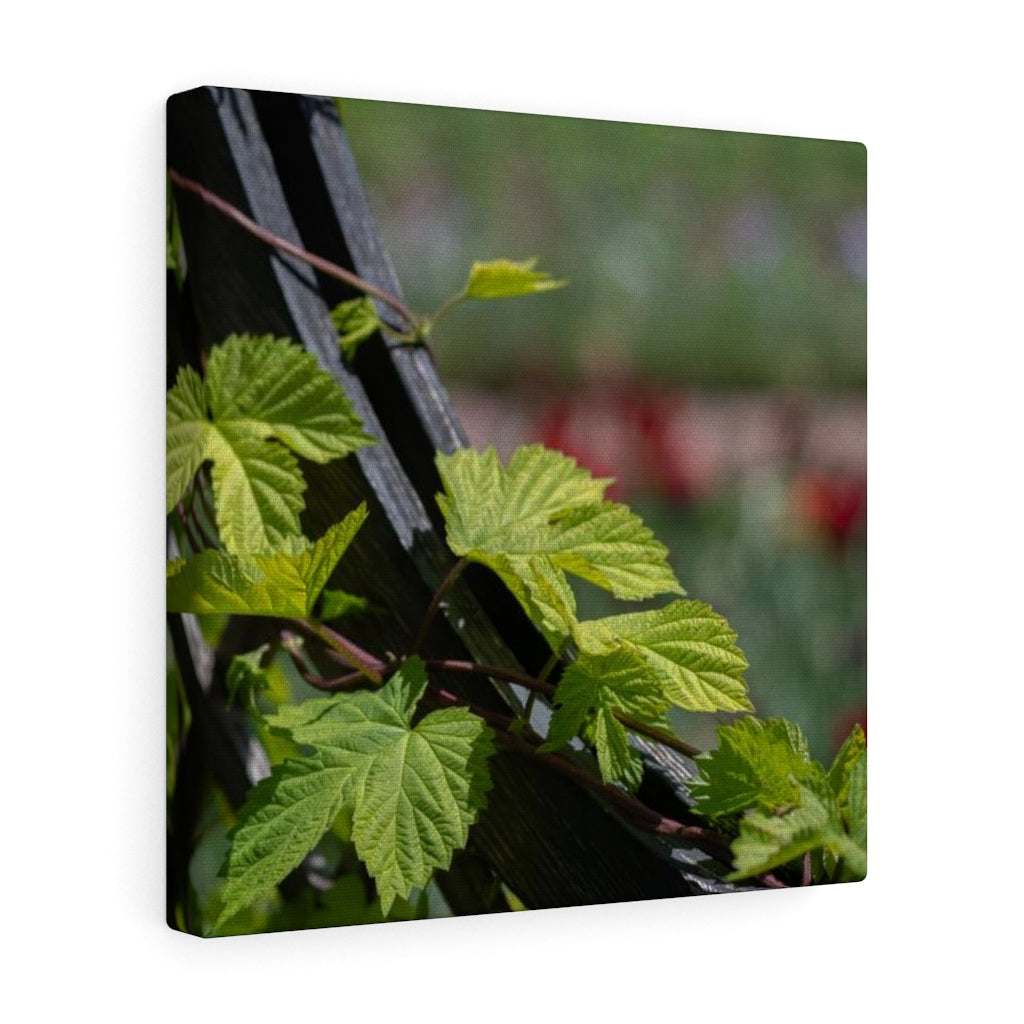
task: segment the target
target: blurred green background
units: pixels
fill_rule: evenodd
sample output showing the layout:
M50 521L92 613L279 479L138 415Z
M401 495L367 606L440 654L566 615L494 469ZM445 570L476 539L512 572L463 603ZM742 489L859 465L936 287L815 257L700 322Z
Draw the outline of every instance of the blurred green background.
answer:
M816 756L829 758L854 720L866 725L866 153L860 144L344 99L338 102L370 201L411 308L428 314L460 287L473 260L539 257L539 267L569 281L565 289L506 303L467 303L444 321L430 344L474 445L495 444L504 456L518 444L539 439L618 481L613 497L629 501L667 546L688 595L707 601L729 618L751 663L748 680L760 715L782 714L802 722ZM715 716L679 716L679 732L701 746L714 744ZM589 590L579 596L586 615L628 610Z

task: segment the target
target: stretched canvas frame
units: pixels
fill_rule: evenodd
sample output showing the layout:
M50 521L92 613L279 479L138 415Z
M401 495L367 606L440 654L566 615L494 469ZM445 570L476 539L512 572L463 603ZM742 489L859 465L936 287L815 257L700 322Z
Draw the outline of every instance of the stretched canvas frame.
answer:
M530 602L482 565L473 565L448 587L446 582L458 561L444 509L437 501L446 465L435 457L467 448L470 440L436 368L427 337L403 318L402 291L380 236L333 99L204 87L175 97L168 104L168 153L174 210L169 223L168 389L180 397L182 367L209 381L211 353L229 338L288 338L304 349L340 391L374 445L354 446L346 457L323 462L302 451L301 532L316 539L364 504L367 518L329 580L329 590L364 600L363 613L345 617L343 640L290 649L301 629L277 615L196 616L169 596L168 922L194 934L222 934L391 920L442 913L466 914L717 893L863 876L832 870L867 846L858 809L851 824L850 791L867 767L861 740L847 747L826 778L841 781L816 796L809 776L801 780L794 807L776 807L780 822L805 812L822 840L799 852L799 862L737 880L728 838L735 820L717 827L695 814L692 783L698 772L685 742L669 743L663 722L630 733L643 777L609 784L582 739L563 751L538 750L518 712L528 703L541 740L557 695L516 690L515 675L535 680L550 671L551 643L523 609ZM325 680L339 643L348 645L350 675L368 667L358 651L371 653L363 694L395 674L395 662L414 649L438 668L436 700L465 705L501 739L488 759L488 794L465 796L470 838L440 840L442 865L425 884L379 898L384 868L369 869L352 839L354 798L330 809L326 839L296 854L290 870L226 917L222 869L239 809L262 814L255 791L270 771L302 755L265 722L269 697L292 696L302 677ZM196 555L219 522L215 487L200 484L169 506L170 556ZM369 326L346 353L339 345L340 322L330 311L361 299L370 288ZM820 479L807 478L802 492L834 530L851 529L863 509L820 511L832 497ZM248 577L285 571L256 550L244 552ZM466 662L491 666L490 684L453 667ZM169 454L180 421L169 412ZM260 675L274 657L281 679ZM722 244L743 249L742 230ZM538 273L520 262L512 277ZM733 817L758 809L736 805Z

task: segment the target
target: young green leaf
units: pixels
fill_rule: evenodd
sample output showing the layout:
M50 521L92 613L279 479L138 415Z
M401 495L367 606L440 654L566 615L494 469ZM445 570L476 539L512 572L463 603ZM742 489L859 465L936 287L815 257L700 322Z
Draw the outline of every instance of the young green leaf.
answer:
M853 855L847 850L847 867L853 875L862 878L866 875L867 820L867 750L860 756L851 769L846 804L840 803L840 809L852 844L861 852L860 856Z
M493 448L481 453L466 449L437 457L436 462L445 490L437 499L446 521L448 544L456 554L488 566L501 577L555 647L575 625L575 602L563 575L569 572L625 598L643 598L667 591L682 592L667 562L667 551L627 507L602 500L609 480L595 479L566 455L535 445L521 448L503 469Z
M189 559L177 559L167 565L167 610L173 612L244 614L262 616L310 616L318 596L368 514L364 502L313 544L301 537L289 538L285 548L274 552L249 555L235 555L219 550L206 551Z
M218 531L227 549L236 554L275 550L289 537L300 535L299 514L305 505L302 496L305 486L295 455L323 464L375 441L364 433L343 392L309 353L281 338L232 336L211 351L202 388L196 372L183 367L167 398L167 512L182 498L195 472L205 460L213 463L212 478Z
M567 282L563 280L552 280L549 273L534 270L537 260L514 261L500 259L487 262L477 262L472 266L463 295L467 299L487 300L522 296L563 287Z
M541 751L560 749L576 735L585 735L595 748L602 777L605 782L624 781L630 788L638 784L642 766L639 756L629 745L625 729L616 716L617 711L647 722L656 720L669 705L657 680L653 679L640 658L625 649L610 654L594 655L581 654L580 658L566 669L555 694L555 709L550 722L547 741Z
M862 727L856 722L837 754L828 772L829 782L840 806L845 805L848 799L851 771L866 751L866 738Z
M541 532L574 510L600 504L611 479L595 479L573 459L559 452L535 444L519 448L503 469L494 448L479 453L466 447L449 455L439 454L435 460L446 492L436 498L446 520L449 544L457 555L468 555L477 550L487 553L515 550L522 537Z
M664 593L684 593L667 561L668 551L635 514L624 505L608 501L572 511L563 518L551 524L546 534L524 542L525 553L545 554L556 567L592 583L622 599L641 599Z
M323 622L349 615L364 613L370 610L370 603L366 598L338 589L324 589L321 595L319 617Z
M741 821L739 835L732 845L735 870L728 878L734 881L769 871L798 858L810 851L822 848L839 857L854 857L854 872L861 867L859 851L843 830L831 792L823 778L815 785L795 784L796 806L782 815L759 810L748 813Z
M346 793L345 784L352 772L348 763L333 764L320 757L286 761L249 792L231 836L232 842L224 870L227 880L222 896L223 908L213 930L219 930L225 922L265 893L292 871L318 843L342 809Z
M836 801L839 813L851 844L844 853L845 861L840 867L839 873L841 880L866 877L867 815L867 758L866 739L861 725L855 724L829 769L828 780Z
M255 650L233 657L226 673L226 686L228 693L228 707L237 699L241 706L252 712L256 711L256 694L269 688L269 678L262 662L269 648L269 644L264 644Z
M339 337L339 344L346 358L352 359L361 344L381 328L382 324L372 300L366 296L340 303L331 312L331 318Z
M464 707L433 711L412 728L412 714L427 684L423 661L410 657L379 691L362 691L328 700L314 700L286 709L268 720L272 727L286 731L297 743L312 745L324 762L349 766L343 803L353 809L352 836L357 852L376 882L385 914L396 897L406 897L413 887L425 885L435 868L448 868L453 851L466 845L469 828L484 803L490 784L486 761L493 749L489 728Z
M819 764L811 761L806 739L797 724L783 719L761 720L748 717L718 728L719 748L696 758L701 777L694 781L691 788L700 813L712 817L735 813L759 806L771 815L799 803L799 785L813 779L824 778L824 770Z
M206 458L206 440L208 424L202 380L192 367L184 366L178 372L176 383L167 394L166 415L166 511L170 512L185 494L196 473Z
M566 637L571 636L577 626L575 596L564 574L544 556L523 556L495 555L486 560L486 564L497 573L544 636L553 650L559 651Z
M743 676L748 664L727 621L707 605L697 601L676 601L659 610L621 615L580 623L574 636L581 651L597 654L621 647L634 653L659 680L666 698L666 706L673 704L690 711L753 711Z

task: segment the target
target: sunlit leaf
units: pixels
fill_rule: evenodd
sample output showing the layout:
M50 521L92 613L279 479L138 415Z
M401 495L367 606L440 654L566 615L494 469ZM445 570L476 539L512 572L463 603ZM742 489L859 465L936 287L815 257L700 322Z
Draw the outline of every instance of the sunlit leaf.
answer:
M469 828L484 805L490 784L486 761L493 749L489 727L463 707L433 711L412 727L412 715L427 683L422 661L411 657L379 690L357 692L286 707L267 720L272 728L286 732L295 742L314 747L315 755L282 773L290 784L284 800L262 790L255 799L256 812L245 810L229 860L226 902L238 909L259 895L254 877L264 889L277 883L312 848L344 807L351 811L354 848L376 883L385 915L396 898L406 898L413 887L424 886L435 869L449 867L453 852L465 846ZM301 843L271 827L287 809L296 820ZM265 859L270 866L258 869L257 859ZM305 814L290 809L300 802ZM301 792L292 777L303 781Z
M255 650L234 656L227 670L225 682L228 693L228 706L237 700L241 706L251 711L256 710L256 694L268 689L270 684L268 674L262 663L270 645L264 644Z
M668 703L692 711L753 711L744 677L748 664L727 621L701 601L675 601L659 610L626 614L580 623L576 631L576 640L581 649L593 653L607 652L621 647L634 652L660 680Z
M485 300L515 297L553 290L564 286L567 282L563 280L552 280L550 273L534 270L537 260L513 261L504 258L492 261L473 263L464 292L464 298Z
M375 441L365 434L344 393L309 353L283 339L233 335L211 351L202 388L197 373L183 367L167 399L167 512L182 498L200 464L211 460L217 530L228 551L249 554L277 549L287 537L300 535L299 513L303 510L304 481L295 455L321 464Z
M318 596L368 514L363 503L313 543L299 537L291 537L283 550L253 555L236 555L220 550L205 551L188 559L178 559L167 564L167 610L172 612L213 613L304 617L310 615Z
M668 706L659 684L646 669L642 661L633 653L621 650L607 655L581 655L580 659L568 667L558 685L554 700L555 709L550 722L545 750L558 749L570 741L573 736L586 734L595 748L602 777L605 782L622 781L631 787L638 783L643 768L639 756L629 745L625 728L616 717L617 711L648 722L657 718Z
M383 326L370 297L364 296L338 304L331 312L331 318L339 337L339 344L347 359L352 359L360 345Z
M370 609L370 603L366 598L338 589L324 589L321 595L319 614L320 619L326 621L342 617L348 615L364 613Z
M795 791L796 806L781 815L760 810L749 812L741 821L739 835L732 845L735 869L729 880L739 880L769 871L795 860L812 850L823 848L837 853L850 845L840 823L837 810L827 786L812 787L797 783Z
M798 785L812 777L825 777L821 765L811 761L806 739L796 723L780 718L763 720L747 717L718 728L718 748L697 758L700 777L691 786L701 814L712 816L730 814L758 806L772 814L798 803Z
M571 573L625 598L642 598L665 592L682 592L667 561L667 551L636 516L624 506L602 500L609 480L595 479L564 454L535 445L519 449L504 469L492 448L480 454L466 448L436 459L445 490L437 499L446 521L448 544L456 554L491 567L504 581L554 645L575 627L575 603L563 574Z

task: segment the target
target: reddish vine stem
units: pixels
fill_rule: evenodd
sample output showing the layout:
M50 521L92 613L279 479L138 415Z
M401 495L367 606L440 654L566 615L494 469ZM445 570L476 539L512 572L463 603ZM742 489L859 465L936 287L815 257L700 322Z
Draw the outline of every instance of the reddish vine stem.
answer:
M615 711L615 716L624 726L636 733L642 735L691 758L695 758L704 753L700 749L689 744L674 735L642 722L622 712Z
M525 674L505 668L473 662L450 659L436 659L423 662L428 670L443 671L486 676L518 684L533 692L538 692L550 697L555 695L555 687Z
M366 677L360 670L331 679L327 679L312 671L310 665L300 644L299 638L289 631L283 629L280 634L280 644L289 656L302 678L311 686L324 692L334 693L352 689L366 681Z
M171 168L168 172L171 181L179 187L196 195L260 240L307 263L323 273L380 300L401 316L409 328L416 328L416 318L399 299L385 290L375 286L337 264L316 255L260 226L250 217L215 193Z
M465 661L449 660L430 660L425 662L428 669L486 676L500 679L520 685L534 693L539 693L550 698L554 697L556 689L553 685L522 673L500 667ZM687 756L693 758L701 754L701 750L672 735L636 719L624 713L615 712L615 717L625 726L635 732Z
M424 643L430 626L444 598L469 563L467 558L461 557L453 566L435 592L418 629L411 651L412 654L418 654Z
M362 672L358 671L331 679L326 679L304 669L301 673L306 682L313 687L323 692L332 693L344 692L355 689L366 681L366 677Z
M388 667L385 663L353 642L322 623L303 619L286 620L319 640L325 645L328 655L333 655L345 665L358 669L361 674L378 685L382 682Z

